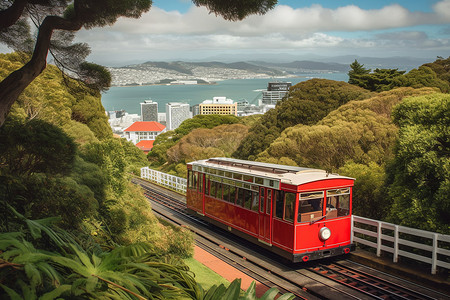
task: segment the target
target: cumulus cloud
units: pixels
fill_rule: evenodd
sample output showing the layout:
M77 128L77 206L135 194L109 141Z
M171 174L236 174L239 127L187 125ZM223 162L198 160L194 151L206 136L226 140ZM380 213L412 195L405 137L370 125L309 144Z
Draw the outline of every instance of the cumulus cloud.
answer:
M389 5L379 9L365 10L355 5L350 5L332 9L317 5L296 9L280 4L263 16L255 15L238 22L229 22L208 12L205 8L192 6L185 14L175 11L167 11L154 7L138 20L122 18L112 27L84 30L78 34L78 40L89 43L94 52L122 50L131 53L146 53L170 51L218 50L253 49L282 49L355 48L388 47L389 43L411 47L448 47L448 40L432 38L422 31L404 29L412 26L450 24L450 0L444 0L434 4L432 12L413 12L397 4ZM388 33L379 33L387 29Z

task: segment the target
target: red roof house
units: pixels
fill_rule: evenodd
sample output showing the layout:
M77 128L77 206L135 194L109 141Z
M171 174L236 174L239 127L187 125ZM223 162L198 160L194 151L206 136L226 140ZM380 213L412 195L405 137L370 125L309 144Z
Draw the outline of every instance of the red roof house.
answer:
M146 154L148 154L150 152L153 147L154 140L142 140L135 145Z
M134 122L131 126L124 130L125 137L128 141L132 141L135 144L143 140L155 140L156 136L166 131L166 126L154 121L144 121L140 122Z

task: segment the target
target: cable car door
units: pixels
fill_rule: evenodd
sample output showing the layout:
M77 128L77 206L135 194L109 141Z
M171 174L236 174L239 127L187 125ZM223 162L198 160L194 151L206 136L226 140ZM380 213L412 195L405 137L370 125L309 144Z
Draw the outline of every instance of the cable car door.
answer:
M269 244L271 244L271 217L272 193L273 193L272 189L269 189L262 187L260 189L260 196L259 219L259 240Z

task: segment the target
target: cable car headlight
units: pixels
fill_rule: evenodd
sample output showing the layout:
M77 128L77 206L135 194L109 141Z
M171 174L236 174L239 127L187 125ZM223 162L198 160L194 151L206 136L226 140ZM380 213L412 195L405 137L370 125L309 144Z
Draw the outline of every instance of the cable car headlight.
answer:
M322 227L319 231L319 238L323 241L325 241L329 239L331 235L331 231L330 229L326 227Z

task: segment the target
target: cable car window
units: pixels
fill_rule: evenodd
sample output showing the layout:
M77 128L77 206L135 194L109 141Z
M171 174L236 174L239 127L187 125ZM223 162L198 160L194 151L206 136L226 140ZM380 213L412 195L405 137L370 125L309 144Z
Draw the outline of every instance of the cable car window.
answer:
M299 199L298 218L298 222L309 222L320 217L322 217L323 213L323 205L324 191L317 191L319 192L300 193Z
M284 191L280 191L275 199L275 209L274 207L275 217L276 217L280 219L284 219L283 218L284 198L286 193Z
M229 201L234 204L235 203L236 193L236 187L232 185L230 186L229 187Z
M216 198L221 199L222 199L222 184L223 183L219 182L217 184L217 193Z
M264 181L264 179L259 177L255 177L255 183L261 185L263 185Z
M268 190L267 193L266 210L266 214L269 215L270 215L271 206L272 200L272 190Z
M192 187L192 171L188 170L188 176L187 174L188 182L188 188L191 189Z
M224 171L218 170L216 174L220 176L224 176Z
M294 210L295 206L296 194L290 193L286 193L284 211L284 220L292 222L294 221Z
M196 172L194 172L193 177L193 181L192 188L195 189L197 188L198 177L198 173Z
M233 178L238 180L242 180L242 174L234 173L233 176Z
M232 173L230 172L225 172L225 177L230 178L232 178Z
M204 176L203 174L199 174L199 180L198 191L201 193L203 193L203 176Z
M210 186L210 194L212 197L216 197L217 191L217 182L215 181L211 181Z
M253 191L252 196L252 203L251 210L257 212L258 212L259 202L259 193L255 191Z
M209 195L209 189L210 181L210 177L209 175L205 175L205 195Z
M253 176L248 175L244 175L243 178L244 181L253 183Z
M229 185L225 184L222 185L223 191L223 200L229 202Z
M264 212L265 211L264 204L265 204L264 197L264 188L261 188L260 191L260 212Z
M336 218L336 217L345 216L349 215L350 211L350 188L341 188L343 189L327 190L327 202L326 213L327 219Z
M252 192L249 190L244 190L244 207L248 209L251 209L252 196Z
M244 191L246 191L242 188L238 188L238 195L237 199L236 204L240 206L243 206L244 202Z

